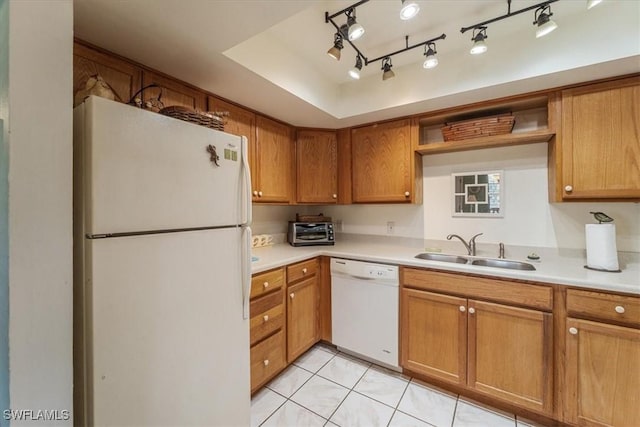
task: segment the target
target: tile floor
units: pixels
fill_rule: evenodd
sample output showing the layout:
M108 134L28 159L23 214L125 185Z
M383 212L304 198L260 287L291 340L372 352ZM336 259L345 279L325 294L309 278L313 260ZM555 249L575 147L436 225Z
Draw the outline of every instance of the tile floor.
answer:
M297 360L264 388L254 395L251 405L251 427L262 426L266 427L283 426L299 427L328 426L348 427L352 426L373 427L379 426L398 427L427 427L431 426L462 427L472 426L495 427L530 427L532 423L519 420L514 415L490 408L394 372L355 358L323 345L317 345Z

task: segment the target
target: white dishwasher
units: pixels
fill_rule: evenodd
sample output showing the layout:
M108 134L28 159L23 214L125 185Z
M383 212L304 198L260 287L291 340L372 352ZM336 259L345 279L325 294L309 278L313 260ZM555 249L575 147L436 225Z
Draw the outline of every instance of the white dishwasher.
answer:
M342 350L396 370L400 370L398 352L399 340L398 335L399 289L398 266L375 264L343 259L331 258L332 343Z

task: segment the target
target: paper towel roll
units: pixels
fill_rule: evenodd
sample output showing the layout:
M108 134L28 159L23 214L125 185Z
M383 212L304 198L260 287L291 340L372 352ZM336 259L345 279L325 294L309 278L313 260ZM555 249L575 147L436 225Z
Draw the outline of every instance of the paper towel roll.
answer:
M618 271L619 267L617 253L615 224L586 224L585 228L587 259L587 266L590 268L607 270L612 271Z

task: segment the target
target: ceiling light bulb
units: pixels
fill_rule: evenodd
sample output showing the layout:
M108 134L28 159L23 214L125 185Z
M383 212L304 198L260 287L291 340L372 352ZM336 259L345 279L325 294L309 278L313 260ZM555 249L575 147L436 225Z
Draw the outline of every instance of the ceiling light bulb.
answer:
M355 64L353 68L348 71L350 77L356 80L360 79L360 70L362 69L363 63L362 65L362 60L359 55L357 55Z
M407 20L411 19L417 15L420 9L419 5L415 1L409 0L402 0L402 7L400 11L400 16L401 20Z
M395 73L391 70L392 66L391 59L390 57L387 57L383 59L382 66L383 73L382 80L384 81L394 77Z
M436 56L435 45L435 44L431 45L431 43L428 47L428 48L424 54L426 58L423 64L423 68L428 69L435 68L438 64L438 60Z
M336 33L334 39L334 45L327 52L328 55L333 58L340 61L341 51L343 48L343 43L342 36L338 33Z
M587 10L588 10L596 6L602 2L602 0L588 0L587 3Z
M351 41L354 41L360 38L364 34L365 30L363 26L356 22L355 9L352 9L347 12L348 39Z
M471 40L475 42L470 51L470 53L475 55L484 53L488 50L488 46L486 44L485 40L488 36L486 34L486 27L479 27L477 32ZM474 32L475 34L475 29Z
M533 24L537 26L536 34L536 38L542 37L552 32L558 27L556 23L549 18L553 15L550 8L550 4L537 9L535 14L537 17Z

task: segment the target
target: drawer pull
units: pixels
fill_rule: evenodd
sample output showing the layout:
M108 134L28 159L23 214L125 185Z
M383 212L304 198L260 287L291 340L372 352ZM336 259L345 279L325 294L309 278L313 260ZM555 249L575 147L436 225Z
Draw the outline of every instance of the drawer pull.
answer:
M303 268L302 271L303 274L306 274L308 272L307 268Z
M568 193L572 192L573 188L571 185L566 185L568 186L564 186L566 187L564 188L567 193Z
M464 312L466 311L466 307L464 306L460 306L459 308L460 312Z
M264 282L263 285L264 289L268 288L269 286L269 282Z
M625 313L625 309L624 307L619 305L615 307L615 311L619 314L621 314Z
M265 367L269 365L269 360L267 359L263 361L263 363Z
M469 314L473 314L475 313L475 309L472 307L468 309Z
M410 192L408 191L407 190L404 194L405 197L409 197L410 196Z
M576 335L578 332L577 328L573 327L570 327L569 329L569 333L573 335Z
M291 299L294 299L295 295L294 293L290 293L290 295L289 295Z
M335 199L337 198L337 194L333 193L335 194L332 194L332 198Z
M264 322L267 322L269 320L269 316L268 315L264 315L263 318Z

